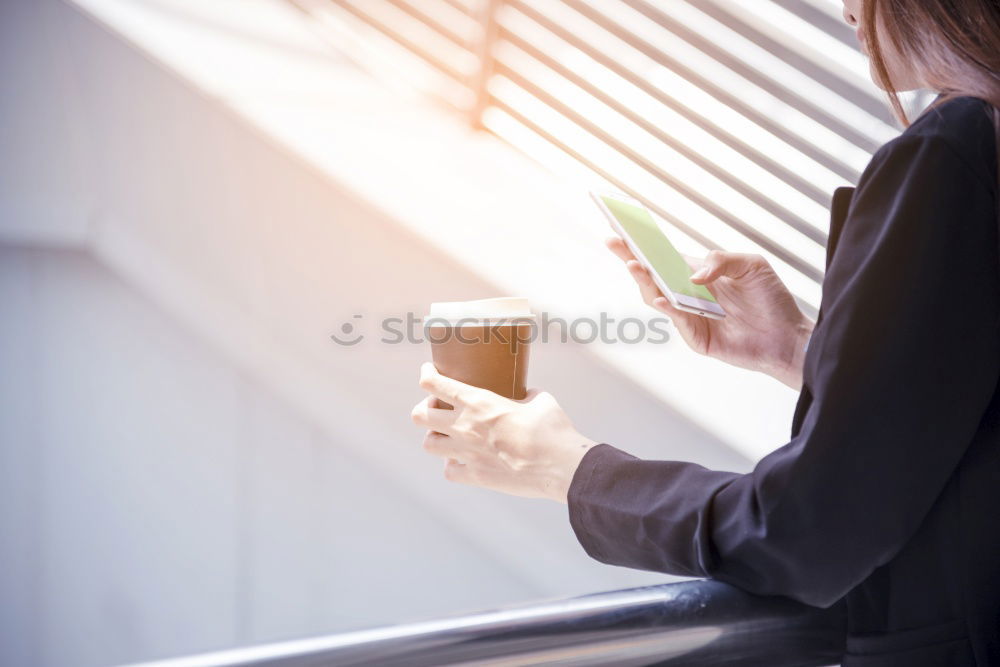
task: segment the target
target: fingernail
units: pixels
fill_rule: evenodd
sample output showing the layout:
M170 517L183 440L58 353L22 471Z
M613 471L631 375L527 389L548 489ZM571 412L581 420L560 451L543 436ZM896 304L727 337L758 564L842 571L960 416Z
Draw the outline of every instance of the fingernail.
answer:
M698 280L702 279L706 277L708 273L708 268L701 268L691 275L691 280Z

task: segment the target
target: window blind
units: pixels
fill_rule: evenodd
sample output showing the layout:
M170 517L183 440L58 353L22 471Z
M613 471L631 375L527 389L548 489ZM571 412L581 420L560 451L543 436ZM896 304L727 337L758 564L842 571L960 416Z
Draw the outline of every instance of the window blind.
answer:
M874 150L898 133L881 94L872 84L852 30L842 21L840 0L293 0L320 21L337 23L374 48L392 74L422 87L466 115L471 122L549 164L586 171L642 201L669 226L668 232L683 249L696 253L718 248L765 254L808 310L816 309L823 272L830 195L837 186L854 183Z

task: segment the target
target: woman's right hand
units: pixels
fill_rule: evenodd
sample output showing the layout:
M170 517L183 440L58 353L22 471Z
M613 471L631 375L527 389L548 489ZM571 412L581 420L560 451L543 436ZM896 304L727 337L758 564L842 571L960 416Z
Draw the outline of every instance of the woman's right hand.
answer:
M670 316L679 332L690 347L701 354L713 357L736 366L766 373L795 389L801 388L804 348L815 324L799 310L792 295L762 256L712 250L702 263L686 258L696 272L691 277L692 282L707 286L726 313L725 319L715 320L676 309L662 294L649 275L620 238L614 237L607 240L608 248L624 262L638 285L643 299L647 304Z

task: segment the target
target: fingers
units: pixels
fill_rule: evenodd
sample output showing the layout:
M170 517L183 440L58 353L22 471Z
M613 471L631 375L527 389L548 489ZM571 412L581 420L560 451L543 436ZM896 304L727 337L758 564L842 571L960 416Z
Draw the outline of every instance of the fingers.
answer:
M449 481L466 484L474 484L475 481L473 477L472 470L469 466L453 458L446 459L444 470L444 476Z
M558 407L558 403L552 394L542 389L536 388L532 388L527 390L525 398L521 402L526 403L536 401L538 405L545 404L551 404Z
M660 296L655 298L652 305L656 308L664 312L672 315L676 313L684 313L673 307L673 306L666 297Z
M452 405L459 403L464 403L463 398L468 396L475 388L442 375L438 372L432 363L426 361L421 367L419 386L432 395Z
M725 252L713 250L706 257L701 266L690 278L691 282L698 284L707 284L716 280L721 277L736 279L743 278L749 271L766 263L763 257L757 255Z
M617 256L624 261L634 258L631 252L628 248L623 239L617 236L606 237L605 242L606 246Z
M639 287L641 296L644 302L650 305L653 305L654 300L662 295L662 294L647 271L638 261L633 259L626 263L627 268Z
M414 423L425 428L445 434L451 434L454 423L458 416L458 411L432 407L436 397L429 396L418 403L411 413L411 418Z
M543 390L536 388L530 388L526 390L524 398L517 402L529 402L535 398L540 392L541 394Z
M668 315L677 331L688 346L699 352L703 352L705 343L704 334L706 326L706 320L698 315L677 309L664 297L659 297L654 303L654 307Z
M625 262L636 259L634 256L625 243L624 240L616 236L606 238L605 243L610 250L620 259Z
M610 237L605 241L608 248L620 259L625 262L627 268L639 287L642 300L646 303L658 309L664 310L655 304L656 299L661 298L662 293L650 276L648 272L638 261L622 239L618 237Z
M679 309L673 306L666 297L661 296L654 299L652 304L654 308L669 316L674 325L687 341L692 333L692 327L698 323L699 316Z
M423 441L423 449L428 453L439 457L455 459L462 461L470 461L475 457L473 452L459 440L444 434L433 431L427 431Z

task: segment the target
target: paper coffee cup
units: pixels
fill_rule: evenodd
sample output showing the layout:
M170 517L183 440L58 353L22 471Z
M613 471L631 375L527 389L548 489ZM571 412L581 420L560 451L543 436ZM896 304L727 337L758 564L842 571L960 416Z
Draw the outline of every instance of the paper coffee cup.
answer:
M529 353L535 317L531 312L528 300L520 297L503 297L473 301L432 303L429 314L424 318L425 336L431 344L433 364L441 374L464 383L487 389L508 398L519 400L525 397ZM452 408L443 401L437 401L439 407Z

